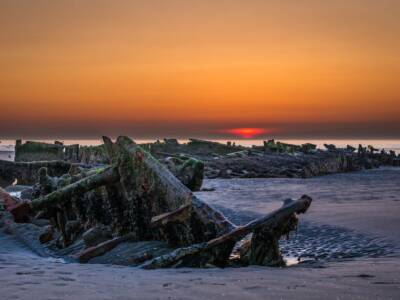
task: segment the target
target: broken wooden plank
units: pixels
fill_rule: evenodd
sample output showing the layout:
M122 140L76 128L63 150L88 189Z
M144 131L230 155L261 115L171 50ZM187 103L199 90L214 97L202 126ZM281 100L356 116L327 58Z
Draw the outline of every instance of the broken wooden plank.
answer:
M246 265L282 266L286 264L285 263L279 247L279 239L283 236L288 237L291 231L296 230L298 223L298 218L296 214L290 214L287 218L283 218L279 224L268 226L262 226L254 231L250 240L249 243L245 243L243 248L240 251L240 263ZM289 199L285 199L284 206L291 204L293 200Z
M100 256L113 249L120 244L132 238L131 234L127 234L127 235L119 237L114 238L110 240L103 242L95 246L86 249L78 255L78 259L80 263L86 263L91 259L95 257Z
M151 220L151 226L153 227L160 226L164 226L172 222L182 221L180 222L182 222L188 219L192 208L191 204L186 204L174 211L165 213L154 217Z

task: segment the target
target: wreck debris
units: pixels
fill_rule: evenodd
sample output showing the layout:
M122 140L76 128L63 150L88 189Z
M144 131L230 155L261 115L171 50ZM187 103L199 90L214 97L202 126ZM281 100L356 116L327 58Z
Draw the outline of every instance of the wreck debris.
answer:
M58 246L63 248L71 246L77 238L83 239L86 247L76 256L80 262L86 262L111 250L121 243L154 240L164 241L178 249L145 264L149 268L164 266L204 266L209 265L226 266L235 243L249 233L254 231L254 245L261 244L263 239L258 232L262 230L274 232L273 237L264 244L270 249L269 241L275 242L294 227L286 224L298 213L305 212L312 200L305 196L292 203L287 203L279 210L244 226L236 227L221 214L194 196L190 190L158 161L127 137L119 137L115 143L106 138L104 148L110 165L87 171L72 165L68 173L56 178L49 176L46 168L40 168L37 175L38 183L33 192L38 197L22 206L25 210L30 209L39 215L48 217L51 223L39 238L44 243L56 237ZM186 159L174 164L178 171L190 168L196 169L199 164L197 160ZM154 257L145 253L136 257L135 262L139 263ZM257 250L257 256L272 256ZM280 252L274 248L271 253Z
M56 141L52 144L48 143L31 141L27 141L23 144L21 140L16 140L15 149L15 162L49 161L67 161L73 163L96 164L102 164L107 163L106 157L103 145L95 146L80 146L79 144L65 145L62 142Z
M11 213L16 223L21 223L28 222L29 220L29 216L30 208L28 204L24 201L22 201L10 195L10 194L0 187L0 207L1 205L0 210L3 209Z
M179 143L176 139L164 139L164 142L157 141L154 143L149 143L141 145L143 149L147 151L151 154L157 158L164 158L170 156L178 156L184 154L190 157L200 159L202 160L207 159L210 157L216 157L245 149L245 147L236 145L234 143L228 144L223 144L216 142L208 141L197 139L189 139L189 142L184 144Z
M371 154L375 154L374 153L379 151L380 150L376 148L371 145L368 145L367 147L369 150Z
M108 182L113 182L118 180L118 175L115 168L106 168L101 171L98 171L98 173L84 178L76 182L66 186L47 195L36 199L32 200L31 205L33 211L38 211L42 209L50 207L61 204L65 201L69 201L71 197L78 194L82 194L91 190L97 187L104 185Z
M301 147L302 152L308 154L316 151L317 147L317 145L310 143L304 143L306 144L302 144Z
M150 223L152 227L163 226L165 226L171 223L179 221L183 222L188 219L191 212L192 206L189 204L187 204L182 206L176 210L159 215L152 218Z
M66 160L72 162L78 162L79 158L79 146L78 144L66 146L61 142L56 141L52 144L40 142L28 141L24 143L20 140L16 140L15 151L15 161L18 162L45 161L49 161Z
M82 263L86 263L91 259L95 257L100 256L116 247L118 245L129 240L132 237L129 234L121 237L117 237L110 240L105 241L95 246L90 247L86 249L81 253L78 256L78 261Z
M190 216L191 222L195 222L199 228L199 232L195 237L189 234L188 226L180 226L180 230L187 231L187 235L169 230L165 237L179 243L190 244L192 240L197 240L208 234L214 235L222 231L228 231L232 226L223 216L212 210L198 199L156 160L127 138L122 137L117 140L118 158L118 164L97 170L95 174L83 178L42 197L32 200L31 205L33 212L64 204L73 198L105 185L111 187L115 184L120 185L122 191L114 196L121 198L120 205L126 205L129 210L126 214L128 214L129 224L123 225L120 231L135 232L136 239L144 239L151 238L154 234L149 230L152 217L158 215L175 210L186 204L191 203L193 212ZM211 232L209 222L215 221ZM121 218L120 224L127 221ZM202 227L209 228L201 231Z
M281 236L288 236L290 232L297 228L298 220L295 213L287 217L285 222L278 222L274 225L265 225L254 231L251 240L243 245L243 249L239 249L240 253L240 260L242 264L257 265L280 266L284 266L285 264L279 248L279 240ZM284 207L292 204L292 199L287 199L284 203ZM304 198L311 203L311 198L307 199L308 196L303 196L302 199ZM298 211L298 213L304 213L306 209L303 211Z
M192 158L188 158L184 159L175 157L167 157L163 162L168 168L171 173L175 176L187 187L192 191L199 191L202 185L203 180L204 176L204 164L202 161Z
M68 171L71 167L71 163L63 161L49 161L27 162L16 162L0 160L0 178L9 184L12 184L16 179L19 185L32 185L37 182L38 178L38 170L43 167L47 168L48 172L50 176L61 176L66 173L68 173Z
M291 144L287 143L280 142L273 139L267 141L263 141L263 146L261 147L257 146L253 146L252 148L257 150L261 150L267 153L288 153L292 154L296 152L306 153L311 153L316 150L316 146L315 144L307 143L300 145Z
M79 151L79 162L86 164L107 164L108 160L105 147L104 145L99 145L97 146L80 146Z
M19 201L10 195L10 194L0 187L0 203L3 207L5 209L9 211L13 206L17 205Z
M302 176L317 174L322 169L328 173L338 166L346 170L369 164L373 166L383 161L394 164L398 158L395 153L382 151L378 153L370 147L368 152L361 145L357 155L354 148L338 148L327 144L328 151L317 150L314 144L293 145L274 141L265 142L263 147L241 148L230 143L226 145L194 139L184 146L173 138L144 147L168 147L176 150L176 154L164 155L161 162L127 137L119 137L114 144L110 138L103 137L104 145L89 148L88 161L96 161L89 170L84 164L62 161L40 162L11 162L7 166L14 170L11 177L17 176L30 182L37 181L32 193L34 199L30 202L16 202L9 210L19 222L39 223L39 216L47 221L38 239L41 243L65 249L75 249L72 255L81 262L88 262L97 257L108 254L125 246L140 243L164 243L163 251L136 252L130 255L130 262L135 265L143 263L142 268L154 268L188 266L193 267L244 265L248 264L279 266L284 264L279 248L279 239L297 228L297 215L306 212L312 200L306 195L295 201L286 201L281 208L244 226L235 226L220 213L193 195L192 191L200 190L205 169L222 161L224 165L220 171L228 176L238 176L238 172L247 176L254 176L254 169L249 168L243 169L243 161L253 161L258 165L268 157L272 157L279 162L293 162L293 168L284 170L286 177L295 176L303 172ZM180 153L183 147L194 147L192 151L212 158L204 163L198 159ZM234 263L230 257L236 246L240 255ZM60 143L56 143L56 147L65 147ZM200 145L198 153L194 145ZM236 167L232 162L241 162ZM97 165L100 158L103 165ZM18 167L21 171L22 175L17 173Z
M329 151L337 151L337 149L335 145L333 144L324 144L324 147Z
M259 219L253 221L243 226L239 226L224 235L217 237L207 242L193 245L183 248L179 248L171 253L155 258L150 261L145 263L142 267L148 269L162 268L174 266L174 267L192 263L195 264L203 263L205 265L210 263L213 264L216 258L209 255L206 262L205 262L198 258L192 258L194 256L207 251L224 244L229 244L230 248L229 255L232 250L234 245L232 242L236 242L251 232L260 229L267 230L270 228L278 228L288 220L294 214L305 213L313 200L307 196L302 196L298 201L285 202L283 207ZM275 234L274 239L279 240L280 237ZM259 255L260 253L252 254L255 256ZM225 264L227 261L228 257L225 257ZM282 233L287 234L286 229ZM191 262L185 261L185 259L191 260Z
M393 152L392 154L367 151L361 144L357 153L354 153L353 147L349 146L345 148L337 148L332 145L327 145L330 150L326 151L318 149L314 149L314 144L307 150L307 146L302 150L293 150L282 152L280 145L273 140L269 140L262 147L258 146L253 146L251 150L246 150L222 156L215 159L210 159L205 161L205 177L210 179L219 178L273 178L277 177L298 178L305 178L343 172L356 171L366 169L376 168L383 165L394 166L400 165L400 157Z
M356 148L350 145L347 145L346 148L346 150L350 152L351 153L353 153L356 149Z
M39 142L26 141L23 145L21 140L17 140L15 147L15 161L18 162L41 161L48 160L63 160L64 156L63 150L63 146L57 143L50 144Z
M344 148L338 148L333 145L327 145L328 151L319 150L315 144L307 143L300 145L289 144L273 140L264 141L264 145L248 147L238 146L231 142L224 144L216 142L192 139L187 143L179 143L177 139L165 139L161 141L141 145L142 149L146 150L168 167L171 172L193 191L197 191L201 183L202 178L244 178L293 177L302 178L341 172L345 172L378 167L382 165L396 166L400 164L400 159L395 153L393 157L387 153L377 151L360 145L356 154L354 147L349 145ZM108 151L113 151L112 147L107 149L108 141L103 139L104 144L97 146L82 146L76 145L66 146L59 142L55 144L43 144L49 146L49 150L53 147L63 147L65 153L78 151L78 160L73 159L66 153L62 159L68 162L95 165L106 165L110 163ZM182 165L190 159L195 159L199 162L198 167L199 172L194 172L193 167L189 166L185 169ZM177 173L180 165L187 172L182 175ZM2 162L0 160L0 180L4 181L1 171ZM52 157L51 151L49 155L38 153L46 158ZM35 145L36 142L30 142L26 144ZM7 178L6 185L11 180ZM202 163L204 165L203 172L201 167ZM53 176L51 170L48 175Z
M82 234L82 238L85 244L86 249L87 248L95 246L110 239L112 239L112 233L111 229L107 226L103 225L98 225L91 228Z
M361 156L366 156L364 155L368 152L367 151L366 149L368 148L361 146L363 145L359 144L358 149L358 154Z

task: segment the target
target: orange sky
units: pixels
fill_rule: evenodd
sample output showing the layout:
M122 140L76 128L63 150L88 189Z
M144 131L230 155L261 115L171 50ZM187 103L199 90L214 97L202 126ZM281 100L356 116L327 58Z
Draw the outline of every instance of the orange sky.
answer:
M224 128L260 127L283 137L400 137L400 1L365 0L311 1L141 1L1 0L0 5L0 137L97 137L102 134L129 134L140 137L159 137L163 135L192 136L221 136Z

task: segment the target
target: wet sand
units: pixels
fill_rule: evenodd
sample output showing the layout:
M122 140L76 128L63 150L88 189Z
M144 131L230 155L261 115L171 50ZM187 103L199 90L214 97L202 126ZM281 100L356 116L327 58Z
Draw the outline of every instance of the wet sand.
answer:
M14 160L15 152L10 150L4 151L6 150L0 150L0 160L12 161Z
M217 206L238 223L247 222L246 214L263 214L279 207L285 198L297 198L303 194L309 194L314 200L310 209L301 219L304 220L341 227L368 234L377 235L389 238L400 245L400 193L400 168L388 168L383 168L343 174L336 174L306 179L288 179L284 178L272 179L225 179L205 180L204 188L215 188L215 191L197 193L201 198L210 204ZM229 211L237 212L232 215Z
M0 232L0 299L398 299L400 295L400 236L396 229L400 227L400 169L389 168L344 174L339 174L309 179L252 179L210 180L205 182L205 187L214 187L215 191L197 193L201 198L220 209L236 223L244 223L279 206L287 196L296 198L305 192L315 198L310 211L301 218L298 234L282 244L285 255L295 257L299 255L308 258L307 262L286 268L255 267L218 269L175 269L148 271L135 268L89 264L64 264L55 260L37 256L6 234Z

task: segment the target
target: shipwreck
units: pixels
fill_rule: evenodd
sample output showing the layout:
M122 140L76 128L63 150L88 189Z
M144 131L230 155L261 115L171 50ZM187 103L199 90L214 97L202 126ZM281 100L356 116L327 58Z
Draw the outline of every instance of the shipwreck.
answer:
M31 244L42 255L49 255L83 263L99 262L138 266L148 269L171 267L219 267L257 265L280 266L286 265L279 249L279 239L297 229L299 215L306 212L313 200L306 194L296 200L287 199L280 208L243 226L236 226L221 213L195 196L192 192L200 189L204 173L204 163L198 159L185 157L166 159L163 164L142 147L126 137L121 136L114 142L103 136L102 154L106 159L106 164L92 165L79 162L79 150L76 145L63 152L61 144L54 146L54 155L58 160L26 162L20 148L19 162L3 162L2 171L4 176L9 175L9 179L18 178L19 183L33 185L29 200L20 200L0 189L0 227L23 237L24 241ZM66 154L72 161L61 160Z

